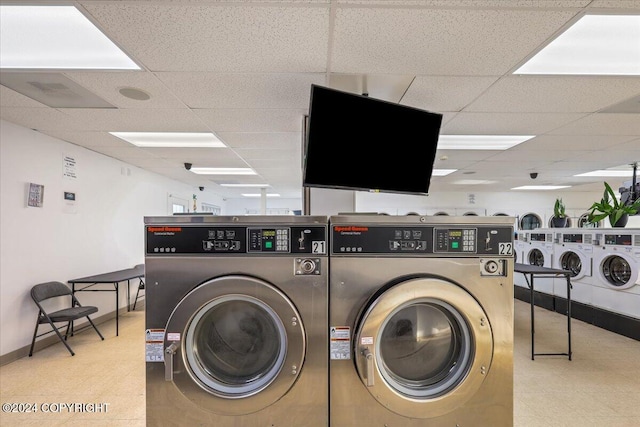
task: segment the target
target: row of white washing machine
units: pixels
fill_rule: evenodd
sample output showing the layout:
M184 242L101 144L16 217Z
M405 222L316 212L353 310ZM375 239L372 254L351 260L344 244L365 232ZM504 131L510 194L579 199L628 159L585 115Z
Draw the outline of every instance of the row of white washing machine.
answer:
M183 425L227 427L268 426L323 426L350 427L363 425L405 427L438 426L513 426L513 233L512 218L490 218L359 215L332 216L145 217L146 327L146 417L148 426Z
M519 232L515 242L516 252L516 262L571 271L572 294L571 300L636 319L640 319L640 229L616 228L540 228L538 229ZM566 282L564 278L553 279L541 278L535 281L535 290L547 294L563 298L567 297ZM518 275L513 279L516 286L527 287L526 280Z

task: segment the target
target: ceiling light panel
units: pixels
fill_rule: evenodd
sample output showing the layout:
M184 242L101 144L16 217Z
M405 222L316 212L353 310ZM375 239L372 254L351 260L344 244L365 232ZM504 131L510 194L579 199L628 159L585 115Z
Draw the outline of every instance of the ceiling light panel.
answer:
M138 70L139 66L108 38L74 6L15 5L0 5L0 69L115 69Z
M640 75L640 50L639 46L640 34L640 15L585 15L517 70L513 74L542 74L601 75Z
M438 142L438 150L505 150L535 137L531 135L440 135Z
M161 132L110 132L110 134L139 147L172 148L172 147L183 148L222 148L227 146L212 133Z

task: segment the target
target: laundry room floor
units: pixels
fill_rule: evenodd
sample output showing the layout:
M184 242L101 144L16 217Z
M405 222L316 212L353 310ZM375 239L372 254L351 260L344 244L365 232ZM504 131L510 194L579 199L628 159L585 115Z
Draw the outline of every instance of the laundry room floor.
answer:
M144 309L120 315L120 335L115 337L115 320L98 325L106 340L101 342L94 331L89 330L76 335L69 342L76 354L72 357L61 343L36 351L32 358L26 357L0 367L0 400L3 405L0 421L1 427L26 426L83 426L136 427L145 425ZM576 320L572 320L573 356L570 362L566 356L538 356L531 361L530 320L530 305L515 299L514 384L514 427L640 427L640 342ZM536 307L536 352L567 352L566 316Z

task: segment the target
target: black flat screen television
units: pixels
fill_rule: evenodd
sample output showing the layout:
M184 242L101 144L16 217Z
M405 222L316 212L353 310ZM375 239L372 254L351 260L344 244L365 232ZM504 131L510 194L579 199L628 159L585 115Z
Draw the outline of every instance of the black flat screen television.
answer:
M312 84L307 130L303 174L303 186L424 195L428 194L442 119L441 114Z

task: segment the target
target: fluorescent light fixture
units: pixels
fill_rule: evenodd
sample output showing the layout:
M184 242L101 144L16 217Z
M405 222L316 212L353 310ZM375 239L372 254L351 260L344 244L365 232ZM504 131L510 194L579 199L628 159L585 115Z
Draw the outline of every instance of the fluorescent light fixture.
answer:
M225 168L203 167L191 167L190 171L197 174L212 175L255 175L257 174L253 169L249 168Z
M170 148L175 147L184 148L188 147L203 148L219 148L227 146L212 133L195 133L173 132L108 132L111 134L123 140L139 147L155 147Z
M258 193L244 193L246 194L241 194L243 197L254 198L262 197L262 194ZM281 195L276 193L268 193L264 195L269 198L270 197L281 197Z
M457 171L457 169L434 169L432 172L432 176L445 176Z
M535 137L531 135L440 135L438 142L438 150L505 150Z
M226 187L230 187L243 188L241 187L248 188L266 188L271 186L268 184L220 184L220 186Z
M632 178L633 174L632 170L615 170L612 169L608 170L597 170L585 173L574 175L576 177L627 177Z
M639 47L640 33L640 15L585 15L513 73L516 74L547 74L596 75L640 75L640 51Z
M526 185L524 186L523 186L511 188L511 190L555 190L567 188L571 187L569 186L545 185Z
M88 19L76 7L68 5L47 6L41 5L0 5L0 68L23 69L118 69L137 70L141 68L109 39Z

